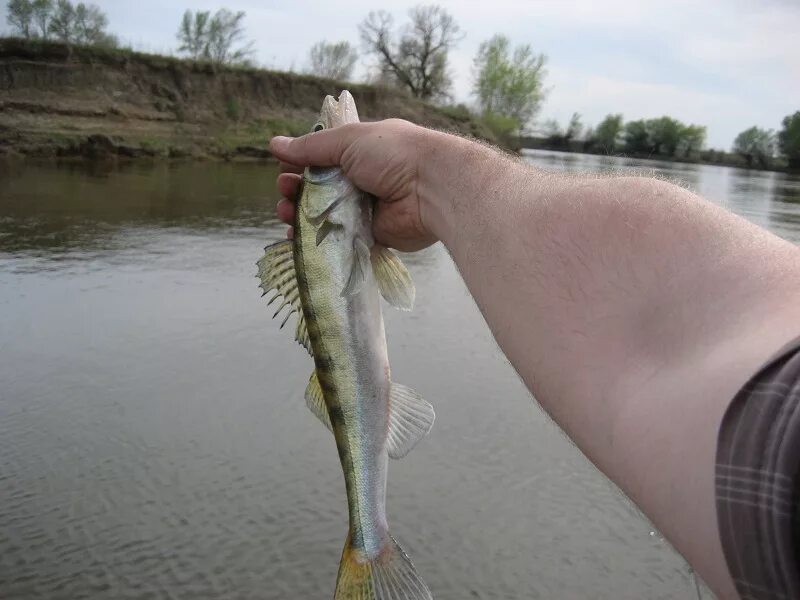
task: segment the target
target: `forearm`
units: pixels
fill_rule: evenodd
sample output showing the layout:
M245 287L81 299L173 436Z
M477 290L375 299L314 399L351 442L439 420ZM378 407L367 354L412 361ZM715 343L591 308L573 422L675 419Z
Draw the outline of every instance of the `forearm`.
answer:
M542 173L512 160L501 159L486 148L448 140L451 165L437 164L438 178L422 189L425 223L446 244L501 347L543 407L597 465L628 493L720 594L731 591L718 540L714 507L713 468L718 424L731 397L766 357L800 331L800 314L795 306L800 278L798 249L673 185L652 179L567 177Z

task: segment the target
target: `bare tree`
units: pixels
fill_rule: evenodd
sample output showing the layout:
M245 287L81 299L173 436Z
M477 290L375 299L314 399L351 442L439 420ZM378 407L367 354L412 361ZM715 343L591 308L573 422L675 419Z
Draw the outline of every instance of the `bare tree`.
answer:
M460 29L453 17L438 5L419 5L409 11L410 20L398 40L394 41L393 28L393 19L390 14L384 11L371 12L358 28L366 50L377 57L381 71L392 78L398 85L408 90L413 96L428 100L446 96L451 84L447 71L448 52L460 39Z
M12 28L14 32L25 38L31 38L33 34L34 17L32 0L9 0L7 6L7 22Z
M343 41L336 43L330 43L326 41L315 43L310 50L308 71L321 77L340 80L349 80L358 57L356 50L349 42Z

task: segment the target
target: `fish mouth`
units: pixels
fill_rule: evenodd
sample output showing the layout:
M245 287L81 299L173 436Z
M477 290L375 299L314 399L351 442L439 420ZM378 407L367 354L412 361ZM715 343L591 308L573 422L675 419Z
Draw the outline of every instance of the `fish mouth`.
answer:
M348 90L343 90L340 94L338 100L331 95L326 96L322 105L319 122L327 129L341 126L346 124L359 122L359 117L354 98Z

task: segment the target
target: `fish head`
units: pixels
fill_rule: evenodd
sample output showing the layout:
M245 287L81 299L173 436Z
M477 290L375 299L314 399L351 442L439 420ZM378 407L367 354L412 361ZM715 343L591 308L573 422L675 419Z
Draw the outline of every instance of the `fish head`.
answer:
M339 127L346 124L359 122L358 114L354 98L348 90L343 90L340 95L338 100L330 95L326 96L323 102L318 121L314 126L313 131L317 131Z
M317 227L321 227L325 237L330 234L331 242L340 243L344 247L353 248L355 238L361 240L370 248L373 243L371 228L372 208L372 197L355 187L351 181L345 176L340 167L322 167L310 166L306 168L304 177L307 183L313 184L301 200L301 208ZM343 90L338 99L328 95L324 99L318 120L313 129L314 132L359 122L355 101L349 91Z

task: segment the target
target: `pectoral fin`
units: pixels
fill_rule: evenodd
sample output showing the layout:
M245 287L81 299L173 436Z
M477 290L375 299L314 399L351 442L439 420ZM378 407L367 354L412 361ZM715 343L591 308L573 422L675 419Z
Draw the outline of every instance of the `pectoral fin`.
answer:
M318 417L318 418L332 433L333 429L324 399L323 393L319 381L316 369L311 376L305 392L305 397L306 403L311 412Z
M322 222L317 230L316 235L316 245L319 246L325 239L330 233L336 229L342 229L342 226L332 222L326 219Z
M376 243L371 250L371 261L374 275L381 294L388 303L401 310L411 310L414 304L415 296L415 287L408 271L398 256L391 249Z
M266 247L264 256L257 262L258 270L257 276L261 282L259 286L264 290L263 296L274 289L275 294L269 301L270 305L279 297L284 298L272 318L277 317L285 307L290 307L281 325L281 329L292 313L297 312L299 316L295 332L295 339L311 354L311 347L307 328L300 301L293 255L293 241L285 240Z
M364 241L357 237L353 241L352 266L347 282L341 293L341 297L345 297L356 294L360 291L365 281L370 263L370 250Z
M387 449L390 458L397 459L401 458L408 454L414 447L432 428L435 418L435 413L431 404L426 401L415 391L408 387L392 382L391 386L390 401L389 428L387 442Z

